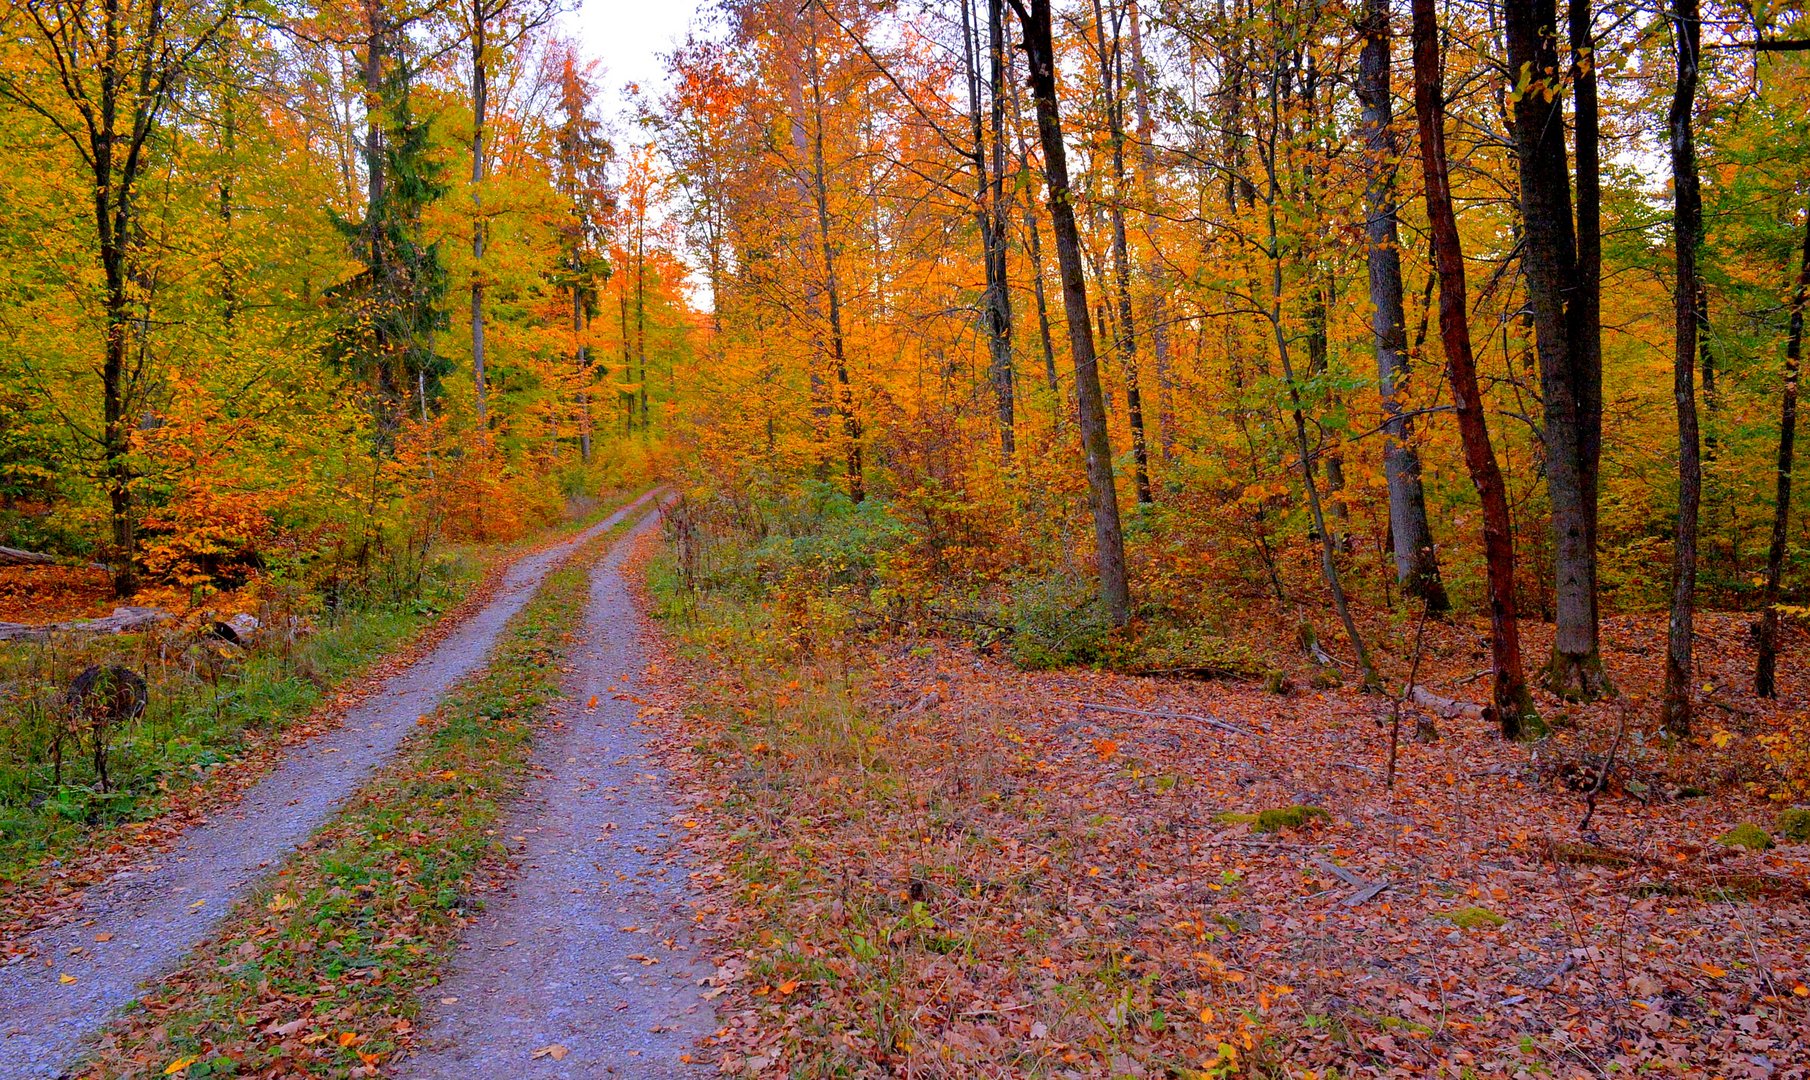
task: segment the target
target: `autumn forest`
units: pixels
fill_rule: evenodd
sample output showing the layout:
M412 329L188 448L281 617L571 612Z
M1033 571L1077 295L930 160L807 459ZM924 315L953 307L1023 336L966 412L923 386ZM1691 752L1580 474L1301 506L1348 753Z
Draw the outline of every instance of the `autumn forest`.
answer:
M38 989L0 979L0 1003L72 994L70 1037L30 1035L15 1075L455 1075L626 1060L606 1022L505 1047L457 957L483 944L534 881L537 783L616 792L589 831L655 820L685 925L653 934L704 995L652 990L622 1006L670 1075L919 1076L1805 1076L1810 1024L1810 519L1795 436L1810 275L1810 13L1765 0L714 0L662 57L663 79L625 88L579 45L561 0L0 0L0 939L8 958L48 956L81 909L111 928L113 878L145 852L205 850L204 819L265 789L408 665L454 664L374 756L319 771L320 815L250 834L284 870L221 892L206 938L167 957ZM563 775L553 756L601 708L609 755L644 754L666 780ZM649 972L658 945L582 947ZM624 831L620 866L656 858Z

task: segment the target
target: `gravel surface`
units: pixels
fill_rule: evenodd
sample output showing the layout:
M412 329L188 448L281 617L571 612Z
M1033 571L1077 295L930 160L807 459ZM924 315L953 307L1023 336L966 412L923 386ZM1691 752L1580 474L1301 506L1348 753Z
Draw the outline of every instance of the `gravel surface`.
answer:
M676 1077L716 1071L681 1060L713 1026L713 1010L701 996L700 981L713 971L696 950L677 843L685 828L638 720L644 666L638 618L621 570L634 536L624 538L593 571L582 640L573 647L565 699L537 739L534 774L505 828L517 874L467 934L443 984L429 992L421 1053L398 1068L402 1076L438 1080L490 1077ZM637 535L654 526L652 515L635 530Z
M140 985L175 966L265 874L330 817L340 802L393 754L419 717L433 710L451 685L483 666L506 621L524 605L545 575L578 545L647 507L651 492L570 539L519 560L506 573L493 599L419 660L378 687L332 731L292 749L282 764L231 810L187 832L172 850L90 889L78 911L64 921L38 930L24 940L33 950L0 971L0 1078L55 1078L71 1065L83 1042L135 996Z

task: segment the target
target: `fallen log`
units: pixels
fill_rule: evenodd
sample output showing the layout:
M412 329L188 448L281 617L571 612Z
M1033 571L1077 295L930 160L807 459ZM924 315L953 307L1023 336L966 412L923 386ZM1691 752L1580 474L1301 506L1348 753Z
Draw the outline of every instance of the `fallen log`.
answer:
M0 565L33 565L52 564L56 561L54 557L47 554L3 546L0 546Z
M1249 730L1215 718L1198 714L1180 713L1161 710L1146 710L1088 702L1078 702L1081 708L1095 711L1160 719L1183 720L1198 722L1230 733L1250 737L1256 734Z
M1483 706L1439 695L1417 685L1413 687L1408 699L1417 704L1432 710L1445 719L1453 719L1458 717L1481 718L1484 713Z
M117 608L108 616L95 619L71 621L40 625L0 622L0 641L21 640L43 641L54 634L77 633L106 635L137 632L172 618L169 613L154 608L128 606Z

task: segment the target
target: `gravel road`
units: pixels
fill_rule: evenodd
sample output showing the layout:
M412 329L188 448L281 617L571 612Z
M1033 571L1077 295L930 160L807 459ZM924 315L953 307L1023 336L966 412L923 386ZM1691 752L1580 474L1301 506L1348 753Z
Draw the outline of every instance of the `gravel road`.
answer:
M518 873L467 934L445 980L428 995L422 1052L398 1068L399 1075L427 1080L468 1080L475 1077L676 1077L716 1071L683 1061L698 1037L712 1030L713 1011L700 994L699 980L711 973L693 944L677 841L684 828L637 720L643 667L638 618L620 568L634 539L622 540L592 572L582 640L573 647L564 701L537 740L534 774L506 827ZM635 533L654 527L651 514Z
M0 1078L47 1078L60 1076L90 1037L120 1008L133 1000L140 985L177 965L255 884L329 817L369 774L392 757L418 717L433 710L452 685L484 664L506 621L525 604L547 573L583 542L647 508L651 492L571 538L520 560L508 569L494 597L425 656L378 687L332 731L292 749L281 765L230 810L187 832L172 849L91 888L77 913L24 939L32 950L0 971Z

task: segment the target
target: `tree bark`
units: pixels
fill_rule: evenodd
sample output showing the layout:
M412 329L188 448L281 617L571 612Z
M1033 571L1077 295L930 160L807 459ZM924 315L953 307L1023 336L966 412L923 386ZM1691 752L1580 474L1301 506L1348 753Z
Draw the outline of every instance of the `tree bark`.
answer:
M1758 635L1758 657L1755 676L1755 693L1763 697L1776 697L1775 675L1780 615L1778 607L1781 589L1782 570L1787 548L1787 531L1791 494L1795 435L1806 302L1810 295L1810 211L1806 212L1804 243L1791 304L1787 337L1776 474L1775 502L1764 591L1764 602Z
M1597 644L1595 520L1596 460L1600 450L1600 362L1589 342L1586 323L1590 307L1581 284L1562 111L1557 94L1561 80L1555 33L1555 0L1529 0L1506 5L1504 13L1510 77L1515 80L1511 95L1524 227L1523 264L1535 329L1544 411L1545 464L1554 540L1556 628L1548 681L1554 692L1571 699L1593 699L1609 691Z
M1698 291L1697 268L1702 213L1694 143L1693 116L1700 52L1699 0L1674 0L1671 13L1677 66L1676 82L1668 122L1673 187L1675 275L1675 338L1673 385L1679 437L1679 483L1664 694L1661 711L1662 727L1673 736L1688 736L1692 719L1693 634L1698 520L1701 495L1701 462L1695 391L1698 319L1696 304Z
M1492 630L1492 710L1505 739L1539 731L1541 725L1526 683L1519 641L1515 593L1513 535L1502 474L1491 446L1468 325L1466 284L1462 250L1451 198L1445 139L1445 113L1434 0L1412 0L1414 89L1429 222L1439 280L1439 319L1447 372L1457 412L1466 465L1481 502Z
M1409 376L1397 207L1393 182L1399 152L1393 127L1390 75L1390 29L1388 0L1366 0L1359 29L1364 38L1357 83L1366 151L1367 260L1379 393L1384 415L1383 461L1389 504L1389 520L1397 578L1404 591L1421 599L1432 613L1450 610L1426 513L1421 461L1412 441L1411 421L1402 413L1401 391Z
M1577 290L1568 310L1575 367L1578 373L1578 441L1580 485L1584 496L1588 535L1587 546L1592 567L1589 622L1591 641L1597 640L1600 599L1594 569L1598 541L1602 408L1600 146L1598 90L1590 0L1568 0L1569 42L1571 49L1574 114L1574 165L1576 190Z
M1102 603L1116 625L1130 621L1130 601L1122 535L1102 393L1090 321L1078 230L1075 219L1056 89L1056 60L1052 38L1051 0L1009 0L1023 26L1023 41L1043 152L1051 222L1055 238L1071 354L1075 372L1077 405L1095 529L1097 567Z

